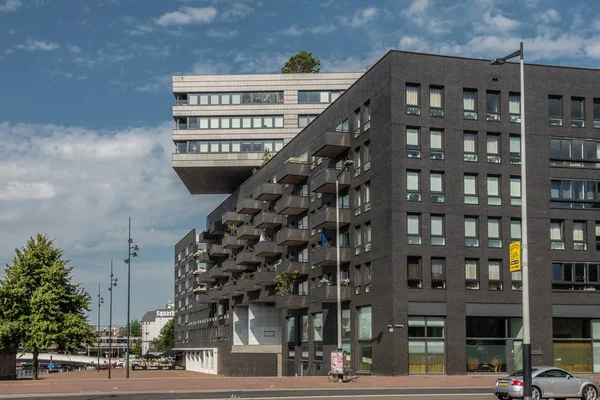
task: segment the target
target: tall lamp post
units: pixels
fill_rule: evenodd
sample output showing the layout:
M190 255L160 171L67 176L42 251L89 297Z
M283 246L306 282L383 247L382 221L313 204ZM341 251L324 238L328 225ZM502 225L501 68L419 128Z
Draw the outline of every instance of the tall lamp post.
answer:
M114 277L113 270L113 260L111 257L110 285L108 289L110 293L109 308L109 360L108 379L111 379L112 359L112 307L113 291L113 287L116 287L118 281L116 277Z
M103 297L101 297L100 286L100 282L98 285L98 296L97 294L98 302L98 335L97 362L97 371L99 374L100 368L100 352L101 338L100 325L100 321L101 305L103 302Z
M339 178L346 169L355 163L351 160L346 160L341 170L336 177L335 190L336 188L336 249L337 263L336 272L337 310L337 342L338 352L343 352L342 343L342 327L341 288L340 244L339 213ZM338 374L338 380L341 382L343 378L343 374ZM344 364L345 360L342 361Z
M521 208L522 238L521 248L522 250L521 262L522 276L522 306L523 328L523 370L524 392L524 400L532 400L532 377L530 329L529 284L528 263L528 230L527 207L526 141L525 128L525 96L524 73L524 51L523 42L520 42L520 49L502 58L491 60L491 65L499 65L503 64L508 60L518 56L520 57L520 86L521 96L520 101L521 123L521 186L522 204Z
M129 223L128 246L128 257L124 260L128 267L128 280L127 287L128 285L127 296L127 334L128 338L127 343L126 370L126 378L129 379L130 355L131 343L131 332L130 309L131 285L131 257L137 257L138 246L133 244L133 240L131 237L131 217L129 217Z

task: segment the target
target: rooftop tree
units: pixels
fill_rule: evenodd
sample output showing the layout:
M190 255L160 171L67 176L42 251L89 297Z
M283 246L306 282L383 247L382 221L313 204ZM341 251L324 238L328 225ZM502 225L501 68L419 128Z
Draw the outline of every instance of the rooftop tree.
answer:
M321 61L313 56L311 52L302 51L290 57L285 63L281 70L282 73L319 73L320 69Z

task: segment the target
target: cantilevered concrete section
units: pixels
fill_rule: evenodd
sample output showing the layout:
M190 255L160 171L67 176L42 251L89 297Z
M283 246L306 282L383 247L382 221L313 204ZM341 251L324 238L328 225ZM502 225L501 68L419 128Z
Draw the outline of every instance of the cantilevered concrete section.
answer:
M363 74L361 73L319 73L315 74L200 75L173 77L173 87L176 103L172 110L175 123L172 135L175 146L172 166L191 194L207 194L230 193L251 175L252 169L260 165L265 150L277 152Z

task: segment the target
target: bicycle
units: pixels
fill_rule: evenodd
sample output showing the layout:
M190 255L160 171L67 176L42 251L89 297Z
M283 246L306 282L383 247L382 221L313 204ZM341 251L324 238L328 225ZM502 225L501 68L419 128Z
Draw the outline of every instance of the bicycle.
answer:
M343 372L343 376L342 381L345 382L349 382L358 378L354 370L353 370L349 364L345 364L344 367ZM330 370L327 375L330 382L334 382L338 381L338 374Z

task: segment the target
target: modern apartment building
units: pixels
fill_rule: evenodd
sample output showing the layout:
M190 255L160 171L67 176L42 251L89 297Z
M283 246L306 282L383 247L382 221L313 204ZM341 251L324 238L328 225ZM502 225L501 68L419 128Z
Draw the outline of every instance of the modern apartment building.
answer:
M185 327L176 326L176 346L197 349L193 364L205 368L209 350L212 371L227 375L327 374L331 352L336 349L336 244L341 244L343 346L355 370L379 375L508 372L522 367L521 275L509 271L509 242L521 239L520 103L519 64L492 65L486 60L390 51L207 217L205 232L188 234L176 247L176 256L188 245L207 244L207 251L191 252L200 268L192 287L194 307ZM600 216L600 74L599 70L526 64L525 69L527 127L530 286L533 364L559 366L574 372L600 372ZM336 178L340 187L340 235L336 237Z
M173 88L176 104L173 108L175 123L173 134L176 152L173 156L173 167L190 192L196 194L231 193L251 175L252 170L261 164L265 150L276 153L363 74L359 73L318 73L311 74L199 75L173 77Z

